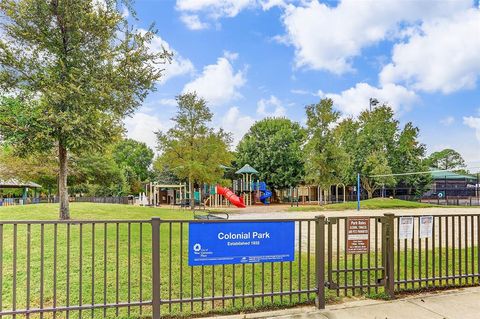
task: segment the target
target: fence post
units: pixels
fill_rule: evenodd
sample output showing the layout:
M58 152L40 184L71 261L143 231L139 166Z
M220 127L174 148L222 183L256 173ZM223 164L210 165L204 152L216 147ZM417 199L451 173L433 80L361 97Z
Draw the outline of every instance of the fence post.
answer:
M315 253L316 285L316 298L315 302L318 309L325 309L325 217L322 215L315 217Z
M394 243L395 239L394 228L394 213L388 213L384 215L386 223L385 221L384 227L386 227L385 236L385 242L386 262L385 269L386 267L385 285L386 291L391 299L395 298L394 267Z
M161 304L160 301L161 297L160 292L160 218L154 216L151 220L152 232L152 319L160 319L160 308Z

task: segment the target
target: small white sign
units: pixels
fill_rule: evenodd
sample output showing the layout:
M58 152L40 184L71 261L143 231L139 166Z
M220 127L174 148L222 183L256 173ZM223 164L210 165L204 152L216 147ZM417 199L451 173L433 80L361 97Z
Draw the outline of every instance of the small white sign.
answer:
M413 237L413 229L414 221L413 217L400 217L399 220L400 225L399 226L399 238L400 240L405 239L412 239Z
M427 238L432 237L433 223L433 216L421 216L419 221L420 223L420 232L419 237L422 238Z

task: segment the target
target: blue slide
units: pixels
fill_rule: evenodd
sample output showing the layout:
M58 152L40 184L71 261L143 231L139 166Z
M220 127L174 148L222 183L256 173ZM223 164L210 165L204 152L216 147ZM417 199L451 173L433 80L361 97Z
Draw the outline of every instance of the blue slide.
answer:
M263 204L267 205L268 204L267 199L271 197L272 196L272 192L269 190L266 189L262 192L264 193L260 196L260 200Z

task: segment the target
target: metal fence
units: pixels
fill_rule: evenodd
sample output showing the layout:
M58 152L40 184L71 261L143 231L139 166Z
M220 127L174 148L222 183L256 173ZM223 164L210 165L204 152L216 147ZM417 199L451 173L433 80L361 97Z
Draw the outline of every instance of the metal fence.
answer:
M108 196L104 197L70 197L69 200L71 202L87 202L98 203L119 204L134 204L134 200L133 196Z
M322 279L319 265L322 254L322 236L315 235L322 232L324 219L295 219L297 235L295 261L291 262L188 267L188 223L217 221L162 220L154 218L150 220L82 221L22 221L0 222L0 318L12 317L85 318L152 317L201 314L218 311L235 311L266 306L312 302L319 293L317 281Z
M367 216L370 227L368 252L361 254L347 254L347 224L350 217L341 217L268 220L163 220L156 218L149 220L69 221L0 221L0 317L81 318L151 317L200 315L216 312L223 313L316 302L318 307L323 308L326 302L345 296L362 295L391 297L411 290L476 285L480 274L480 214L471 214L434 216L431 237L419 238L421 216L412 216L414 225L411 239L399 239L401 217L387 214L383 216ZM270 262L251 264L196 266L188 266L188 232L190 223L252 222L295 221L295 259L291 262Z

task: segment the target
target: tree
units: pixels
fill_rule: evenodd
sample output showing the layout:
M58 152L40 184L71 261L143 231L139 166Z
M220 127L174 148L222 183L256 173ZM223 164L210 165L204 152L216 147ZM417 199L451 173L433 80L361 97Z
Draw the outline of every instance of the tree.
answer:
M56 161L55 154L42 154L42 156L34 155L23 157L16 156L12 148L5 145L0 148L0 179L18 179L26 181L33 181L39 183L43 189L47 190L49 195L57 188L57 179L58 165Z
M123 139L115 145L114 145L112 153L113 158L118 166L123 169L126 179L130 186L130 191L133 193L137 193L141 191L141 182L147 180L151 175L151 167L154 155L153 151L144 143L131 139Z
M130 25L121 11L121 4L126 4L130 9L129 0L124 0L120 3L115 0L96 1L92 0L1 0L0 7L2 38L0 42L0 89L16 98L4 97L0 102L0 136L9 143L13 144L20 155L57 149L59 175L60 219L69 219L67 179L69 154L94 149L100 150L122 131L122 118L135 111L160 77L162 70L157 66L167 61L170 56L167 52L154 53L148 48L154 34L152 28L147 32L140 32Z
M193 186L194 182L216 183L221 181L223 176L223 170L222 165L229 165L232 159L232 155L229 149L231 142L231 135L221 130L215 131L208 126L212 119L213 115L207 106L205 100L198 97L196 93L187 93L177 97L178 109L176 115L172 120L176 125L165 133L160 131L156 132L158 140L158 148L160 155L154 164L158 171L162 171L161 167L166 167L181 180L188 180L190 194L193 194ZM193 195L190 201L192 209L194 208Z
M419 129L410 122L408 122L398 136L393 158L392 163L393 172L402 174L403 173L426 172L429 168L425 160L426 146L418 141ZM431 182L431 175L420 173L418 174L399 175L397 178L397 182L407 187L410 192L413 187L416 191L417 195L423 194L426 188Z
M330 99L322 99L319 103L306 106L307 124L307 142L304 148L305 158L305 180L319 185L324 189L328 189L333 185L342 182L342 167L347 159L344 153L338 144L336 135L333 127L340 117L340 113L333 110L333 101Z
M356 149L357 153L355 163L361 176L362 185L366 190L370 199L377 188L385 186L391 186L395 185L395 179L393 176L379 177L372 177L376 175L384 175L393 173L392 165L396 144L396 135L398 131L398 121L394 119L394 113L392 109L385 104L370 111L366 110L361 113L358 120L359 124L359 129Z
M113 158L111 150L103 152L94 152L82 154L82 157L73 157L71 160L72 173L69 182L72 192L76 193L85 194L89 196L121 196L127 194L129 190L129 186L125 174L124 169L118 165Z
M389 165L388 160L386 156L383 152L374 152L369 154L366 159L362 166L361 182L363 187L367 192L368 198L372 198L375 191L381 187L386 186L390 186L395 184L395 178L391 175L392 173L391 167Z
M285 118L267 118L255 123L244 136L237 147L237 163L239 167L248 164L254 167L259 173L259 178L275 189L281 189L297 185L303 180L304 176L303 155L301 147L305 139L305 130L297 123Z
M465 167L465 162L462 156L456 151L452 149L444 149L444 150L437 152L432 153L427 160L428 164L433 168L444 170L460 169Z

